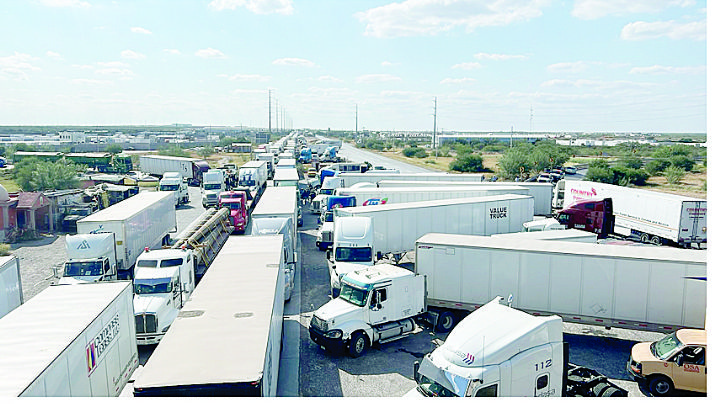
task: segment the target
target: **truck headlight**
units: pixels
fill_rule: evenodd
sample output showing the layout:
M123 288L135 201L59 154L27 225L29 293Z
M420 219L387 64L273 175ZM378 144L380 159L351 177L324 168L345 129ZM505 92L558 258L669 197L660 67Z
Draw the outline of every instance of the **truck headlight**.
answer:
M336 338L341 338L343 333L342 332L341 330L330 330L326 335L327 338L338 339Z

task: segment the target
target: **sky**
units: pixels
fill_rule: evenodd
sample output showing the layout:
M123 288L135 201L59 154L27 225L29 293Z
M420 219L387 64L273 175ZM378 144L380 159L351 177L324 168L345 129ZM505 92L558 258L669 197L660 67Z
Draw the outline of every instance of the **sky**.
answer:
M707 133L707 2L698 0L260 0L4 0L0 12L0 125L160 125L180 123L202 126L243 126L267 128L272 104L271 127L352 130L364 130L433 130L435 115L437 131L478 131Z

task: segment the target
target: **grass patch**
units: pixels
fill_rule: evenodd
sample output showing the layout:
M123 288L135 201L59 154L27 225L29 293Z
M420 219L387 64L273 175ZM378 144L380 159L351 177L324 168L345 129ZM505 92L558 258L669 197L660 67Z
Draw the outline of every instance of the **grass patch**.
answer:
M10 170L4 169L0 171L0 184L9 192L19 192L21 189L15 181L11 175Z

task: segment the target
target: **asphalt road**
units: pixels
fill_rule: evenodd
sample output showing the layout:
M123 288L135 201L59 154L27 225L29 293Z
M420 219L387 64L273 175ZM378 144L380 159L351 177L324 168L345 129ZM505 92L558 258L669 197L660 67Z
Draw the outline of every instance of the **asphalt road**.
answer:
M344 142L338 154L343 157L347 158L350 161L361 163L366 161L369 162L374 166L381 166L390 169L397 169L404 173L419 173L440 171L416 166L371 152L364 149L357 148Z

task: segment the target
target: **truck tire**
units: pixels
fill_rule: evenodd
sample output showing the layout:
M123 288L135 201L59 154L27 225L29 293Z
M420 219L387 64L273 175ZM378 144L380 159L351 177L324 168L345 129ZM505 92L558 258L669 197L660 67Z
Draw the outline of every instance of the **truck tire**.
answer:
M349 354L352 358L357 358L365 354L369 344L369 340L365 333L360 331L353 334L350 340L350 343L348 348Z
M651 243L658 246L662 244L661 239L659 236L652 236L650 240Z
M448 311L444 311L439 314L437 321L436 328L435 326L436 331L443 333L448 332L455 326L457 321L455 316L453 312Z
M648 385L651 392L654 396L661 397L670 395L673 392L674 388L673 384L671 380L664 376L655 376L650 379Z
M640 241L643 243L649 243L650 239L650 236L646 233L642 233L640 236Z

